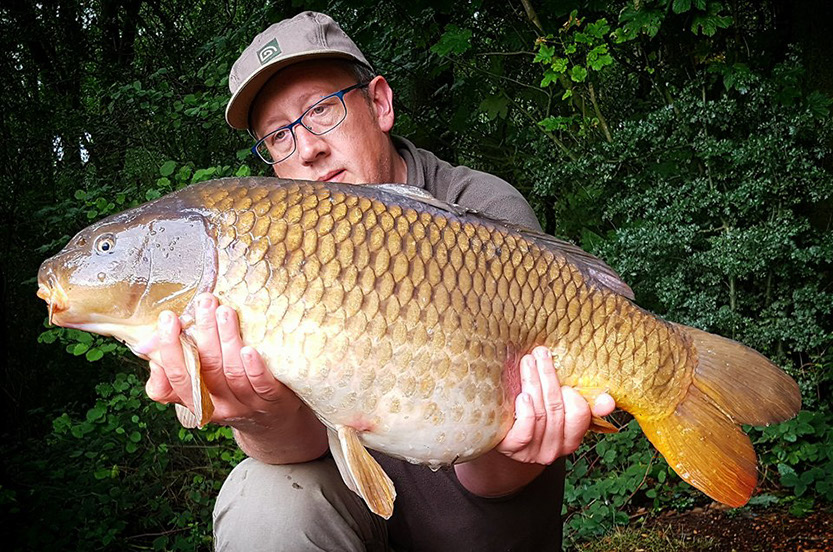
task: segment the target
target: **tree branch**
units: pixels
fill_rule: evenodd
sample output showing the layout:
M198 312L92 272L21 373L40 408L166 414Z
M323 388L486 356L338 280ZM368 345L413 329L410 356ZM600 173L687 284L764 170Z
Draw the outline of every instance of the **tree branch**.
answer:
M520 0L523 6L526 13L527 17L532 24L539 30L542 35L546 34L540 21L536 13L529 0Z

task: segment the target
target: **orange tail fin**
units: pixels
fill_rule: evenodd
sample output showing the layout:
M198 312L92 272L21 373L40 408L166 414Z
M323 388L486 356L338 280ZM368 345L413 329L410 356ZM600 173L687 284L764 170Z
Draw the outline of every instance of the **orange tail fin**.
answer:
M689 327L681 326L692 338L698 360L691 387L673 413L663 419L647 420L636 417L646 435L680 477L716 500L734 507L742 506L748 501L757 483L756 456L749 439L740 428L740 424L763 425L784 421L796 415L801 405L800 393L794 380L759 353L737 342Z

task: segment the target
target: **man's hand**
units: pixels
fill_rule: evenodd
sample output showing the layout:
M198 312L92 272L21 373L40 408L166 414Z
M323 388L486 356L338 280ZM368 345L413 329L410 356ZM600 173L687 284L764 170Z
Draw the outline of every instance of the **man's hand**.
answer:
M577 450L590 425L591 416L603 417L608 415L616 408L613 398L606 393L599 394L593 405L589 405L577 391L570 387L560 386L549 349L545 347L536 347L530 355L525 355L520 362L522 389L516 400L516 420L509 432L495 449L516 461L547 465L559 458L570 454Z
M214 295L204 294L197 298L195 331L194 335L200 357L201 373L215 406L212 422L234 426L257 421L282 408L284 402L300 402L297 397L268 371L259 354L252 348L243 346L235 310L219 305ZM179 403L191 408L191 384L186 369L179 337L181 329L178 317L167 310L160 315L157 329L160 363L150 361L151 374L146 386L149 398L162 403Z
M211 422L233 427L239 444L247 454L267 463L285 463L306 461L319 457L326 449L326 435L322 426L309 409L291 390L274 378L257 352L243 344L236 312L227 306L220 306L212 294L202 294L197 299L194 337L200 357L201 374L215 407ZM178 317L168 310L160 315L157 330L159 362L150 361L151 373L145 390L152 400L162 403L178 403L190 408L192 404L190 378L186 370L180 339L181 326Z
M471 461L455 465L455 471L461 484L476 495L491 497L506 495L518 491L540 475L546 465L575 451L589 428L592 415L602 417L611 413L615 407L614 399L604 392L598 396L593 405L589 405L579 393L570 387L563 387L559 384L549 350L545 347L537 347L532 353L523 357L520 365L522 389L516 400L516 419L506 436L493 450Z

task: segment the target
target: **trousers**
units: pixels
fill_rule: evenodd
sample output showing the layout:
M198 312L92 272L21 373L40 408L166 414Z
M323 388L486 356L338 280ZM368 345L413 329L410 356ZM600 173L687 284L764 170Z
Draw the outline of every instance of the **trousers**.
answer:
M214 512L214 534L216 550L223 552L327 551L470 552L558 552L561 541L561 505L564 488L564 458L545 468L543 473L519 492L499 498L486 498L473 495L462 486L451 467L433 472L425 465L414 465L371 451L373 455L396 485L397 493L393 516L387 521L370 512L362 500L346 487L331 456L302 464L268 465L252 459L243 460L230 474L219 493Z
M214 533L215 549L219 552L304 552L309 551L380 552L389 550L387 530L383 519L370 512L360 498L346 487L332 458L326 457L301 464L269 465L247 458L233 469L220 491L214 508Z

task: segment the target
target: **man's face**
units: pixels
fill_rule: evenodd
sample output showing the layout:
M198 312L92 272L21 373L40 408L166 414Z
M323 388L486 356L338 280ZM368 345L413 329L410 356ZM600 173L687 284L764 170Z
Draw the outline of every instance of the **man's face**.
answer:
M362 90L351 91L343 97L347 110L347 116L340 125L326 134L316 136L300 125L295 126L296 151L287 159L273 166L276 176L293 179L322 180L350 183L378 183L395 181L390 159L391 143L387 133L393 125L393 113L390 103L390 88L382 77L376 77L367 89L371 102L367 98ZM323 97L355 84L355 77L338 62L323 60L298 63L283 70L264 87L252 107L252 130L259 137L296 120L308 108Z

